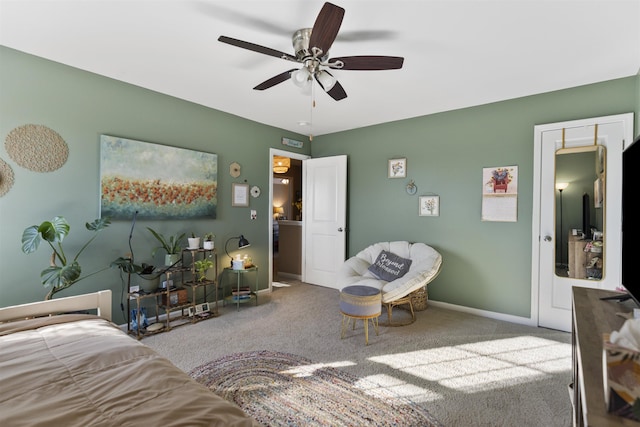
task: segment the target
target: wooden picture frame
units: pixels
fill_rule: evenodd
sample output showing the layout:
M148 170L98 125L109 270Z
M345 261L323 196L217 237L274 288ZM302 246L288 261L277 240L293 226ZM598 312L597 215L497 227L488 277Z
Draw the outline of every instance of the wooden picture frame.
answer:
M407 174L407 158L397 158L393 159L388 159L388 178L406 178Z
M232 207L249 207L249 184L232 183Z
M426 196L419 196L419 216L439 216L440 204L439 200L439 196L435 195L430 195Z

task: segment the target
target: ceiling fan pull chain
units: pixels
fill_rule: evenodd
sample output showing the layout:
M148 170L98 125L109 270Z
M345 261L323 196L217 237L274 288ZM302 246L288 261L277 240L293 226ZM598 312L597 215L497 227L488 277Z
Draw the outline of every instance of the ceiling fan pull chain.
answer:
M311 90L311 98L310 119L309 125L310 129L309 132L309 142L313 141L313 111L315 107L316 103L315 98L315 86L312 81Z

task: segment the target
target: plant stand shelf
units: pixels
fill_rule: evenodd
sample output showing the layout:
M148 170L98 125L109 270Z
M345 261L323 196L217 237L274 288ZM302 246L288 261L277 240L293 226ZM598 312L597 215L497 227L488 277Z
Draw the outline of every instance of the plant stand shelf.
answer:
M139 339L151 335L168 331L174 328L219 316L218 303L218 266L217 253L215 249L185 249L182 253L181 264L160 271L156 274L166 277L163 282L167 287L158 289L154 292L146 292L134 289L131 284L131 273L128 274L127 325L127 332ZM212 279L198 280L195 268L195 261L204 257L212 259L214 275ZM154 314L149 317L155 318L155 323L144 325L142 314L142 309L146 310L154 309ZM213 292L213 301L209 302L209 292ZM152 325L162 323L162 327Z

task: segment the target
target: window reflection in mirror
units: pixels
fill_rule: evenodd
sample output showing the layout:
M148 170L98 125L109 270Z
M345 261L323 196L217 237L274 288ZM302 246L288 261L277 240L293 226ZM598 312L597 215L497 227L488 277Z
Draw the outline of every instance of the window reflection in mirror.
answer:
M556 150L555 179L556 224L555 233L555 270L557 276L596 281L602 280L606 237L604 226L606 196L604 192L606 173L605 147L600 145L568 148Z

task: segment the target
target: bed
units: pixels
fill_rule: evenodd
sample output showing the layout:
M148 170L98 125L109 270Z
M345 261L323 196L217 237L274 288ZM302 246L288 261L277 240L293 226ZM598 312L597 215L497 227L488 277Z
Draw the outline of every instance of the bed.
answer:
M0 425L9 426L260 426L257 422L245 414L240 408L209 391L152 349L132 338L111 322L111 290L95 293L3 308L0 309ZM58 314L88 310L97 314Z

